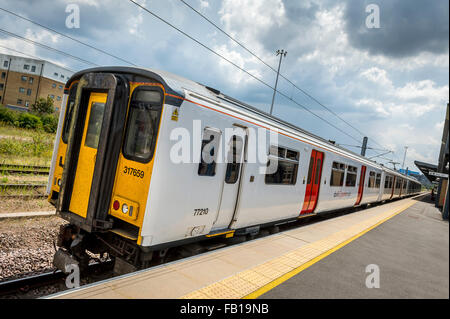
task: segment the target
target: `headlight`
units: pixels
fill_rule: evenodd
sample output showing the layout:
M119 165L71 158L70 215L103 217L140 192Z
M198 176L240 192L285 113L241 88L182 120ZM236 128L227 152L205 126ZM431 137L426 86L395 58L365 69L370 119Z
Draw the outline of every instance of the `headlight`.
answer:
M123 204L122 207L122 212L125 214L127 214L129 209L127 204Z
M58 179L58 186L61 186L61 179Z

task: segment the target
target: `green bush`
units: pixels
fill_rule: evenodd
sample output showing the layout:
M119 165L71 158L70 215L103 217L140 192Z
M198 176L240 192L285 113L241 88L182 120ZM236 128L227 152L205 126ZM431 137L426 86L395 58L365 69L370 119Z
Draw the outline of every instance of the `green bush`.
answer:
M42 128L42 123L41 119L37 116L29 113L20 113L14 125L22 128L33 129L37 129Z
M11 125L15 125L14 124L17 120L17 112L7 109L7 108L0 105L0 121Z
M53 99L48 96L46 99L41 97L31 106L30 111L32 113L41 116L47 114L52 114L54 111L54 103Z
M41 118L42 126L45 132L50 133L55 133L57 129L58 125L58 118L56 114L52 114L50 115L43 115Z
M12 110L0 105L0 122L17 127L28 129L38 130L43 130L48 133L55 133L57 129L58 125L58 113L47 114L49 113L33 113L23 112Z

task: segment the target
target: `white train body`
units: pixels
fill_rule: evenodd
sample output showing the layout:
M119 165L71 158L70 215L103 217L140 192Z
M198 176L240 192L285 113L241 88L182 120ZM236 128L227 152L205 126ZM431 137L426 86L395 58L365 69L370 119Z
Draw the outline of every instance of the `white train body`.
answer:
M305 216L327 213L356 206L375 203L419 193L421 184L414 179L387 168L231 98L213 89L165 72L132 68L106 67L78 72L67 84L68 106L81 105L71 110L76 118L71 120L61 129L65 117L61 116L58 134L67 134L66 141L58 137L55 146L49 186L49 201L55 204L60 215L88 233L110 231L149 251L224 234L232 235L257 232L259 228L295 220ZM130 111L135 90L143 87L163 94L159 124L155 129L156 142L150 161L133 162L133 157L123 158L128 125L125 120ZM104 123L98 136L98 152L93 157L95 164L82 158L92 153L94 149L85 150L78 136L89 134L89 129L84 129L90 110L96 105L106 105L103 121L118 112L120 100L124 108L117 135L111 138ZM200 157L209 135L214 147L214 166L202 162ZM271 161L278 164L276 172L267 174L266 162L256 161L254 145ZM78 175L90 172L91 189L85 190L77 180ZM236 150L231 154L244 160L231 163L218 160L231 150ZM181 156L177 151L183 139L188 141L188 153ZM75 203L74 196L81 198L83 191L90 204ZM90 94L90 106L84 106L83 95ZM262 135L266 137L263 143L257 141ZM103 182L109 186L102 193ZM398 181L402 182L401 187L393 187ZM120 83L122 91L128 94L118 94ZM127 203L127 210L123 209L122 201ZM277 137L274 143L269 134ZM131 164L133 173L127 169ZM83 106L89 110L83 113Z
M387 173L413 183L417 181L349 152L278 124L266 118L224 102L218 103L205 96L201 99L196 98L200 94L185 90L185 100L181 103L178 122L170 121L174 107L166 104L159 135L160 140L169 141L172 130L178 127L187 128L189 132L193 132L192 122L200 120L202 133L206 127L216 129L222 132L236 124L250 129L250 135L262 127L278 131L278 145L290 149L300 151L300 157L296 185L273 185L265 183L265 174L259 174L260 163L242 163L240 181L230 186L224 182L227 163L216 163L216 175L206 177L198 175L198 163L188 164L173 163L170 158L170 151L175 142L159 143L155 153L155 166L152 176L143 226L141 234L144 238L141 245L147 246L185 239L193 228L198 230L197 236L232 229L239 229L299 217L305 198L306 183L301 182L307 178L311 151L315 149L324 152L324 158L320 190L314 214L323 213L353 207L356 203L362 164L367 166L367 177L370 170L381 175L380 185L384 185L384 178ZM354 187L338 186L330 186L329 180L333 161L357 167L357 183ZM368 178L366 178L362 198L360 205L391 199L391 192L385 192L384 187L368 188ZM194 216L195 209L209 209L207 214ZM400 192L395 192L393 199L399 196ZM227 142L221 134L221 143ZM346 195L337 197L336 193ZM270 146L267 142L267 154ZM235 212L231 207L235 205Z

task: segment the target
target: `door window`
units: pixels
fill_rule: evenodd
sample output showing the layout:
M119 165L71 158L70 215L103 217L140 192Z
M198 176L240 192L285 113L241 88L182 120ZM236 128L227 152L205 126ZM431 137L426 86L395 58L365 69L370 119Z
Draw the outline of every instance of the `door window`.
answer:
M85 146L91 147L92 148L97 149L101 130L103 119L105 104L103 103L94 102L91 106L91 110L88 125L85 142Z
M314 157L311 157L310 160L310 162L308 174L307 184L310 184L311 183L312 175L313 168L314 164Z
M315 174L315 178L314 183L316 186L319 182L320 176L319 174L321 169L321 159L319 159L321 158L317 159L316 169Z
M205 128L204 130L201 149L201 155L200 163L198 169L198 176L215 176L216 161L220 139L220 135L221 135L220 131L210 128Z
M234 184L238 180L241 164L241 159L243 144L243 139L239 136L233 136L232 140L232 144L229 151L227 161L228 161L225 179L226 184Z

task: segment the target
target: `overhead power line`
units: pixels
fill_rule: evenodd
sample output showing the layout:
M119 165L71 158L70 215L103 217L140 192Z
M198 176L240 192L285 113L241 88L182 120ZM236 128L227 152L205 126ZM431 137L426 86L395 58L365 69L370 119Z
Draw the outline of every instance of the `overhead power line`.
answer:
M97 64L89 61L82 58L77 57L68 53L54 48L36 41L31 40L27 38L8 31L0 28L0 32L1 32L12 37L14 37L24 41L32 44L60 54L87 64L95 66L100 66Z
M0 7L0 11L1 10L15 16L19 18L27 21L40 27L52 32L69 39L85 46L102 53L109 56L126 63L135 66L137 65L129 61L110 53L86 43L79 40L70 36L48 27L41 24L25 17L13 12L6 9Z
M234 42L249 53L254 57L273 71L276 72L278 71L273 67L267 63L258 56L244 45L234 38L229 34L213 22L200 12L194 8L185 1L183 0L179 0L184 4L199 15L224 34ZM355 130L363 136L366 135L349 123L333 111L324 105L306 91L299 87L293 82L284 75L280 73L280 76L295 87L297 89L314 101L333 114Z
M253 78L259 82L273 90L276 89L261 79L252 74L217 52L212 49L174 25L135 1L133 0L129 0L129 1L148 13L159 20L176 30L185 36L198 44L207 50L221 58L234 66L240 70ZM275 91L281 95L304 109L311 114L325 122L347 136L359 143L362 141L360 141L321 117L293 99L279 90Z
M337 143L342 146L346 146L358 148L362 148L362 146L355 145L343 144ZM388 151L388 149L381 149L369 147L367 147L368 150L381 151Z
M263 60L257 55L236 39L203 14L189 4L185 0L180 0L181 2L212 25L217 29L224 34L230 39L254 57L273 71L273 72L277 73L277 70L269 64ZM367 135L360 131L360 130L344 119L332 110L319 101L309 93L295 84L295 83L282 74L280 72L279 76L286 80L287 82L291 84L305 95L314 101L335 116L359 133L363 137ZM384 147L371 138L368 139L376 144L381 147Z

